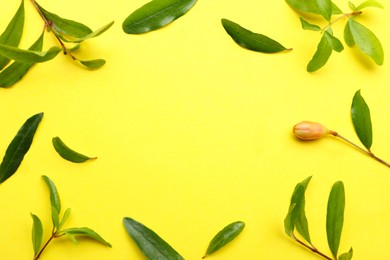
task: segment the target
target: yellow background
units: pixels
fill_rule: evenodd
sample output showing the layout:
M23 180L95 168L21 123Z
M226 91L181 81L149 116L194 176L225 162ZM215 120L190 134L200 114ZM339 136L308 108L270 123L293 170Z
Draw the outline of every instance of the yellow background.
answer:
M27 118L39 112L45 113L30 150L17 172L0 187L0 259L33 259L30 212L40 216L44 226L44 241L48 238L51 228L49 193L40 175L48 175L57 186L64 209L72 208L72 215L65 227L91 227L113 245L111 249L86 239L75 245L65 239L56 239L42 255L42 259L145 259L123 228L122 217L131 217L143 223L155 231L187 259L201 259L212 237L227 224L239 220L246 222L243 234L209 259L319 259L284 235L283 223L295 185L307 177L314 175L306 193L306 210L313 242L322 251L330 255L326 241L325 222L327 200L332 184L339 180L344 182L346 193L345 219L340 252L347 252L352 245L355 259L389 259L390 209L390 170L335 138L329 137L315 142L303 143L294 138L291 130L294 124L302 120L318 121L358 143L350 118L350 106L354 92L360 89L371 110L374 134L373 152L384 159L390 160L389 87L390 77L388 59L380 68L355 48L347 48L341 53L334 53L325 67L314 74L306 73L306 66L315 51L320 35L315 32L302 30L297 14L283 1L200 1L185 15L167 27L142 35L126 35L120 25L129 14L147 2L143 0L82 1L78 0L56 1L41 0L40 5L63 17L80 21L95 29L113 20L115 25L104 34L84 43L76 55L84 59L103 58L108 62L102 69L95 71L86 70L61 54L50 62L36 65L21 82L8 89L0 89L0 154L4 154L9 143ZM236 45L222 27L220 18L227 18L255 32L262 33L295 50L288 53L269 55L248 51ZM372 9L366 10L359 20L377 34L387 54L390 38L388 9ZM98 160L82 164L74 164L64 160L54 151L50 139L57 135L72 148L87 155L98 156ZM43 22L27 0L25 32L20 47L27 49L40 34ZM20 1L1 1L0 28L5 28L19 6ZM56 44L52 34L45 34L45 49ZM342 39L343 21L333 26L335 35ZM335 1L342 10L349 11L346 1Z

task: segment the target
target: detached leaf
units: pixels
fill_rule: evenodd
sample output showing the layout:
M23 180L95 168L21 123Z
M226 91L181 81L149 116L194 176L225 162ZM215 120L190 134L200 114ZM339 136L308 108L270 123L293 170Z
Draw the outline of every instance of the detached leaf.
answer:
M70 239L74 242L78 242L77 241L75 236L81 236L90 238L103 244L109 247L112 247L111 244L106 241L98 234L93 230L89 228L85 227L81 227L83 228L71 228L63 230L60 232L62 233L69 236L74 238L74 240Z
M273 53L291 50L286 48L279 43L272 39L264 35L260 34L254 33L248 30L233 22L226 19L221 20L223 26L226 31L232 38L237 44L244 48L255 51L259 52L268 53Z
M34 251L34 256L36 256L39 252L41 246L43 234L43 228L42 223L38 216L31 214L32 220L33 218L32 235L32 240Z
M344 219L345 197L344 187L343 183L339 181L334 184L331 191L328 202L327 213L327 219L326 224L328 244L333 255L337 260L337 255L339 247L343 225Z
M317 0L286 0L287 4L296 11L301 12L315 14L319 15L321 14L318 7L317 2ZM342 12L332 1L332 14L342 14Z
M58 47L53 47L48 50L49 51L44 52L34 51L21 49L2 44L0 44L0 55L15 61L27 63L36 63L45 62L50 60L57 56L58 53L62 51L62 49Z
M140 34L155 30L167 25L171 23L175 20L182 16L190 10L195 4L198 0L153 0L146 4L135 11L126 18L123 23L122 27L125 33L130 34Z
M306 20L301 17L299 17L301 22L302 28L302 29L306 30L321 31L321 27L320 27L317 25L312 24L306 21Z
M20 5L16 13L9 24L8 25L4 32L0 35L0 44L16 47L19 45L22 36L24 23L25 14L24 7L24 0L22 0ZM9 63L10 59L0 56L0 70L1 70Z
M56 187L53 181L48 177L44 175L43 174L42 178L48 186L50 194L50 200L52 209L55 209L56 212L53 212L52 215L56 213L58 218L58 216L61 211L61 204L59 195ZM53 221L54 223L54 220Z
M317 49L314 55L311 60L307 66L307 70L308 72L312 72L316 71L325 65L329 59L332 53L332 48L329 43L324 33L317 47Z
M104 59L97 59L93 60L89 60L85 61L79 60L80 63L90 69L97 69L103 66L106 62Z
M62 37L60 38L66 42L68 42L79 43L88 39L96 37L100 35L109 29L114 23L114 21L111 22L98 29L83 37L78 38L76 37L70 37L72 38L66 37Z
M339 256L338 260L351 260L353 256L353 250L351 247L350 251Z
M353 98L351 109L351 116L355 131L363 145L369 150L371 149L373 136L372 130L372 126L369 108L364 99L361 95L359 89L355 94Z
M330 21L332 13L332 2L329 0L316 0L317 6L318 6L318 10L320 14L321 15L328 21Z
M384 9L384 8L382 4L375 0L369 0L367 1L366 1L357 6L354 11L359 11L365 8L370 7L375 7L379 8Z
M325 37L332 49L338 52L340 52L344 50L344 48L340 40L332 35L332 34L327 31L325 31L324 34Z
M382 65L384 61L384 52L381 44L379 40L372 31L369 30L369 29L353 19L349 19L348 22L349 28L354 40L359 48L360 49L374 60L377 65Z
M0 165L0 183L5 181L15 173L22 161L25 155L28 151L32 143L35 134L41 120L43 116L43 113L38 113L27 120L22 126L8 147L2 162Z
M350 47L353 47L355 44L355 42L350 29L349 23L346 23L344 30L344 40L346 44Z
M208 247L205 255L203 258L217 251L237 237L243 230L245 226L245 223L241 221L237 221L232 223L228 225L219 232L217 234L211 241Z
M127 232L137 245L143 253L148 259L171 260L184 260L184 258L179 254L167 243L153 231L147 227L131 218L125 217L123 221L124 226Z
M72 162L77 163L81 163L92 159L96 159L96 157L92 158L79 153L73 150L66 145L65 144L59 137L56 137L52 138L52 143L55 149L60 156L65 159Z

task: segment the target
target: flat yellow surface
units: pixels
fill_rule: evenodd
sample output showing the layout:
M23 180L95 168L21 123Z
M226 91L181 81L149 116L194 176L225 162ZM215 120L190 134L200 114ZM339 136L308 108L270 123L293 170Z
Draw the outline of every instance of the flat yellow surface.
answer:
M350 107L353 95L359 89L370 107L374 133L373 152L384 159L390 160L389 142L390 78L388 59L381 68L355 48L347 48L341 53L334 53L325 67L314 74L306 73L306 65L314 53L320 36L317 32L302 30L297 14L283 1L200 1L185 15L167 27L142 35L126 35L120 25L129 14L147 2L143 0L82 1L78 0L57 1L41 0L40 4L50 11L67 18L80 21L95 29L113 20L115 25L104 34L84 43L76 55L84 59L105 58L108 64L96 71L86 70L61 54L52 61L36 65L21 82L8 89L0 89L0 154L4 154L9 143L27 118L39 112L45 113L29 152L17 172L0 186L0 259L33 259L30 212L40 216L44 226L44 240L48 239L51 228L49 192L40 176L48 175L57 186L64 209L71 208L73 213L65 227L91 227L114 246L110 249L85 238L77 246L64 238L53 241L42 255L42 259L144 259L142 254L127 234L122 224L123 217L132 217L154 230L187 259L201 259L212 237L227 224L239 220L246 222L246 228L237 239L209 259L320 259L284 235L283 223L295 185L307 177L314 175L306 193L306 210L313 243L322 251L330 255L326 240L325 225L327 200L333 182L344 181L346 193L345 219L340 252L354 248L354 259L390 259L389 239L390 229L390 170L344 143L332 137L309 143L296 140L291 131L294 124L302 120L318 121L359 144L350 119ZM236 45L222 27L220 18L227 18L255 32L262 33L295 50L288 53L269 55L248 51ZM377 34L387 53L390 42L390 16L387 9L369 9L358 19ZM65 143L81 153L99 157L94 161L83 164L73 164L61 158L52 147L51 138L59 135ZM20 47L27 48L38 37L43 24L30 2L25 1L26 17L25 33ZM0 1L0 28L5 28L19 5L20 1ZM57 44L52 34L45 34L45 49ZM342 38L343 21L334 25L334 34ZM348 11L347 1L336 1L342 10Z

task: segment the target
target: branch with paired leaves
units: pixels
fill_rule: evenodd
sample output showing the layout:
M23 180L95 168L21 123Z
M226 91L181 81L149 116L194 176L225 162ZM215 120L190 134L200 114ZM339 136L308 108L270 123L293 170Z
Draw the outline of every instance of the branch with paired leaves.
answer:
M77 228L71 228L61 229L70 216L71 210L68 208L60 219L61 208L61 204L59 195L56 187L54 183L50 178L46 176L42 176L49 189L50 195L51 209L51 213L53 225L51 235L42 247L43 230L43 226L41 221L39 217L33 214L31 214L33 220L32 235L32 240L34 252L34 260L39 259L43 252L49 244L53 239L59 238L64 236L73 242L77 244L78 242L76 236L80 236L87 237L94 240L99 242L106 246L111 247L111 244L106 241L98 234L93 230L89 228L85 227Z
M113 21L95 31L93 31L87 26L79 22L63 18L46 10L34 0L30 0L44 22L44 28L40 36L31 46L28 50L24 49L18 48L23 32L25 17L24 0L22 1L16 13L5 30L0 36L0 87L10 87L19 81L29 70L34 64L39 63L46 62L55 58L61 51L73 60L77 61L81 64L90 69L95 69L99 68L105 64L105 59L81 60L72 53L81 46L79 45L84 41L102 34L112 26ZM46 30L53 33L60 46L53 46L46 51L42 51L44 36ZM7 66L12 59L15 62Z
M324 66L329 59L333 51L340 52L344 50L344 47L341 41L336 37L333 34L332 26L339 21L347 19L344 29L344 42L350 47L357 46L361 51L373 59L377 65L382 65L384 61L384 53L383 48L379 40L372 31L357 21L356 18L362 14L362 10L369 7L383 8L383 6L378 2L374 0L368 0L357 6L351 2L349 2L349 6L352 12L344 13L330 0L309 0L305 1L295 0L285 0L294 10L304 14L306 13L318 15L325 19L327 23L324 27L311 23L302 17L300 17L301 24L303 29L321 32L322 36L315 53L311 60L307 66L307 71L312 72L316 71ZM337 17L333 19L334 15Z
M305 212L305 193L308 185L312 177L309 177L297 184L292 195L289 208L288 213L284 221L284 226L286 234L298 243L324 259L331 260L348 260L352 259L353 253L352 247L348 252L339 255L339 248L344 220L345 194L343 182L339 181L334 183L329 196L327 208L326 227L328 246L333 256L328 256L316 248L311 240L309 231L308 222ZM302 240L295 235L296 230L304 240Z

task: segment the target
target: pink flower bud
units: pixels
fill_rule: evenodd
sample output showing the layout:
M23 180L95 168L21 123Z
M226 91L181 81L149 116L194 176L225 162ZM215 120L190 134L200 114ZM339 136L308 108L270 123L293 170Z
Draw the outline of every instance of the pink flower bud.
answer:
M303 140L313 140L321 138L325 136L331 132L324 126L318 123L307 121L303 121L293 126L293 131L296 137Z

